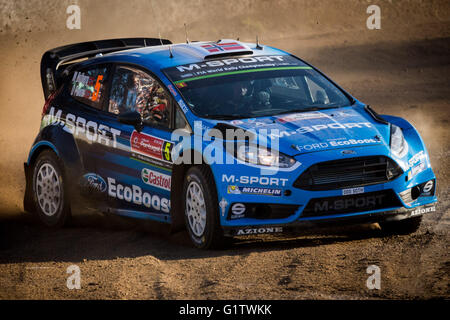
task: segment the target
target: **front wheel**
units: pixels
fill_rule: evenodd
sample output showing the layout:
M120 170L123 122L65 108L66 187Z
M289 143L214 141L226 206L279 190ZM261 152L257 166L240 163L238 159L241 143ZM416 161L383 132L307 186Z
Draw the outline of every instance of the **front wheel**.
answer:
M33 199L35 203L37 217L43 224L49 227L59 227L65 224L70 215L67 187L65 189L65 182L63 172L63 165L56 155L53 151L46 150L39 155L33 167Z
M224 238L222 229L220 228L217 195L215 184L211 173L207 168L198 166L190 168L187 172L184 180L183 197L183 201L185 221L186 226L191 239L195 246L204 249L221 247L224 243Z

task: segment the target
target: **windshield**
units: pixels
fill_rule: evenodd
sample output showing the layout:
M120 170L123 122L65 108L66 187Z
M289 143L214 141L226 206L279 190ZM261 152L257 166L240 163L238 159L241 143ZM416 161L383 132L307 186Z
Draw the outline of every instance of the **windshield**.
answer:
M216 119L233 119L275 115L279 114L342 107L350 105L350 101L344 93L319 73L296 58L289 56L262 56L247 58L209 61L208 64L193 64L166 69L165 73L178 88L193 112L198 116Z

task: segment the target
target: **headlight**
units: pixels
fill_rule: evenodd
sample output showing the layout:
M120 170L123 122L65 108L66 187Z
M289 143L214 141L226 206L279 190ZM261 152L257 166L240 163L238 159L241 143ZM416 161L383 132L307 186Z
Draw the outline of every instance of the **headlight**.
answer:
M391 125L391 140L390 144L391 150L393 154L400 158L404 157L407 154L408 150L408 145L405 139L401 128L395 125Z
M241 161L257 165L269 166L270 167L288 168L293 166L296 162L296 160L288 156L278 152L273 152L265 148L250 145L241 145L237 147L236 157Z

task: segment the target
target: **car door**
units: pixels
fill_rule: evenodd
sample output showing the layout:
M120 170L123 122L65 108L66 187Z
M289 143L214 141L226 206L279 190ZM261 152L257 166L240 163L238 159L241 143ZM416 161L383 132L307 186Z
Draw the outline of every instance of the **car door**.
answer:
M147 71L129 65L116 65L113 72L109 97L104 116L105 122L113 123L120 131L117 141L117 146L112 152L105 154L98 166L98 172L106 179L108 187L108 203L111 211L118 214L142 218L151 218L162 221L168 221L170 212L170 197L172 166L172 158L171 153L174 143L170 140L174 125L173 108L173 100L166 89L156 78ZM135 110L140 113L143 123L141 128L119 122L119 115Z
M69 82L65 91L65 98L68 103L61 116L65 121L64 130L72 134L74 137L82 165L83 171L79 173L80 180L74 182L80 185L80 192L83 197L83 201L86 206L98 208L100 204L104 203L107 187L106 180L97 174L98 171L97 166L106 155L116 148L116 141L121 132L110 123L112 122L103 120L104 105L107 101L109 80L110 76L111 66L107 64L98 64L74 70L69 76Z

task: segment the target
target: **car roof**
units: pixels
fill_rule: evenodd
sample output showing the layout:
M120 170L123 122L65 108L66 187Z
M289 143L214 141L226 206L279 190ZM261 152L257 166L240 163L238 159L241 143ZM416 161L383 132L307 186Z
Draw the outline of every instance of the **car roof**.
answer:
M207 41L184 43L146 47L119 51L93 58L79 64L80 66L89 65L92 63L107 62L118 62L136 64L144 67L152 71L158 71L162 69L173 67L186 64L197 63L215 58L220 59L230 58L238 56L242 56L249 57L265 55L288 55L288 53L282 50L253 43L247 43L236 40L223 39L216 42Z

